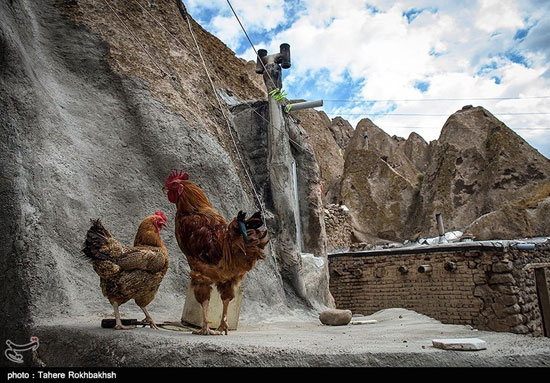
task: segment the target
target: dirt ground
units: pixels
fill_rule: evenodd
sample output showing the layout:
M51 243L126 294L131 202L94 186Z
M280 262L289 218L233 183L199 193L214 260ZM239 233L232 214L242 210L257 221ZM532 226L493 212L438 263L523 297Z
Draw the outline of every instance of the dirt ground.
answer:
M43 326L36 331L40 339L39 359L48 367L108 367L139 366L204 367L208 366L259 367L450 367L550 367L550 338L535 338L516 334L478 331L468 326L443 324L436 320L409 310L395 308L380 311L370 316L352 319L375 319L377 323L345 326L325 326L316 320L298 322L288 321L250 323L244 324L227 336L195 336L189 331L154 330L147 328L139 328L128 331L118 331L100 328L97 323L74 323L70 325ZM447 351L432 347L432 340L442 338L479 338L487 342L487 349L479 351Z

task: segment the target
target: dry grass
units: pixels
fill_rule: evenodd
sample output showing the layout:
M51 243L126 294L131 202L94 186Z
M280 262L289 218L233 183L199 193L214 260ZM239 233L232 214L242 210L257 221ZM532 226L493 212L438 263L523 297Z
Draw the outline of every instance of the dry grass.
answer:
M536 208L539 202L549 197L550 197L550 183L543 183L536 188L534 192L519 200L514 202L513 206L517 208L530 209Z

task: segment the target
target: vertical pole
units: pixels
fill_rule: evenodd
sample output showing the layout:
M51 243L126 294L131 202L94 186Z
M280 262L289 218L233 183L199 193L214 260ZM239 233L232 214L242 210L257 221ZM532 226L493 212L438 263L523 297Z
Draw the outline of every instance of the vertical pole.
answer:
M440 213L437 213L436 215L436 219L438 228L439 236L439 243L445 243L447 242L445 238L445 231L444 229L442 217Z
M302 228L300 216L300 206L299 201L298 184L297 175L296 162L297 161L293 160L292 165L292 174L294 194L295 204L295 215L297 235L297 239L300 250L302 253L304 250L304 245L303 241Z
M289 137L281 105L272 95L268 95L269 122L268 129L268 167L272 199L278 223L277 237L274 241L282 270L280 274L291 283L297 295L309 304L305 283L302 273L302 264L300 246L298 242L297 224L296 220L297 216L296 207L293 174L293 158L289 141ZM272 56L267 56L264 74L264 80L268 94L275 88L282 88L281 67L277 63L271 62Z
M544 268L535 268L535 278L540 311L541 312L542 320L543 332L545 337L550 337L550 297L549 288L546 277Z

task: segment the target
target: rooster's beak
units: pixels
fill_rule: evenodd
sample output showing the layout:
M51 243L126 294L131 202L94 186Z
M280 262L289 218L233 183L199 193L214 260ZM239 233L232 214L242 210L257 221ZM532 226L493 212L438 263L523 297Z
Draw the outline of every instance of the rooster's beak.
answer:
M165 193L166 194L168 190L169 189L165 186L164 185L162 189L163 193Z

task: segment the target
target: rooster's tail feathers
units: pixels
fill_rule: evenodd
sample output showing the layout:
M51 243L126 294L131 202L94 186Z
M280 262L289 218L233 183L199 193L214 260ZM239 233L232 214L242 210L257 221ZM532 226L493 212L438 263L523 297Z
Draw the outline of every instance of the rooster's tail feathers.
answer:
M246 228L249 229L257 229L263 225L263 221L261 213L261 211L258 211L245 221Z
M267 236L268 232L266 231L254 230L250 230L248 238L250 238L246 244L246 253L258 259L265 259L265 255L263 251L267 244L268 244L269 240Z
M91 220L92 225L88 231L85 242L84 247L82 251L87 259L91 261L100 260L107 260L111 257L106 253L105 249L108 248L113 239L110 233L103 225L100 219Z

